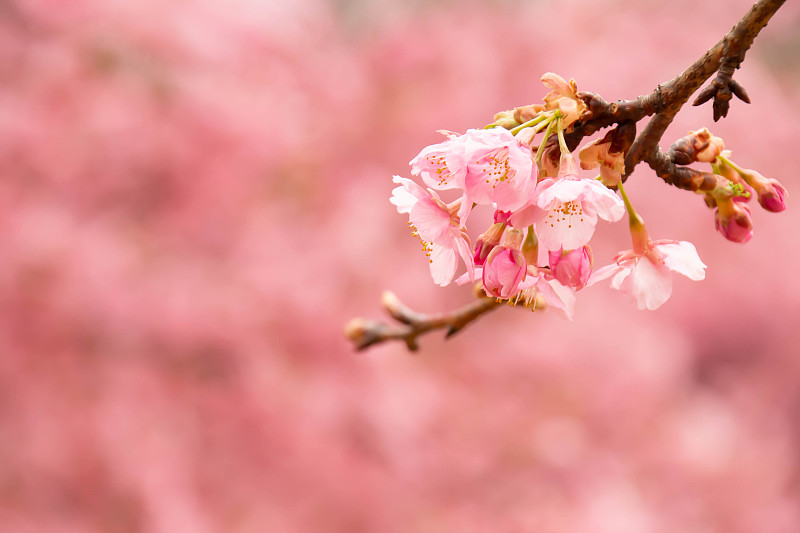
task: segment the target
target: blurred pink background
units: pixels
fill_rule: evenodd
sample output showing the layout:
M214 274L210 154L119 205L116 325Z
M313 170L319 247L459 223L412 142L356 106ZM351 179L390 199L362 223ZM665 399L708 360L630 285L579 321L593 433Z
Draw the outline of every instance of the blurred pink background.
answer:
M667 186L641 166L627 188L654 237L693 241L708 268L705 282L676 281L672 299L657 312L639 312L628 298L602 285L581 292L573 323L552 314L499 309L449 341L431 333L413 357L398 343L355 355L341 331L352 316L380 317L379 294L389 288L415 309L440 312L470 301L470 289L434 287L416 241L389 202L392 174L408 175L408 161L425 145L440 140L434 130L483 126L498 111L541 99L540 74L554 71L611 100L644 94L676 75L719 39L748 8L750 2L642 1L415 2L355 0L109 1L9 0L0 8L0 532L66 532L290 532L795 533L800 530L800 268L797 155L800 138L800 7L790 1L762 33L736 76L748 89L753 105L734 101L728 119L713 125L710 105L681 112L661 146L705 124L724 138L738 163L783 181L790 191L789 210L779 215L755 210L756 237L746 245L731 244L714 231L712 214L697 196ZM593 243L599 265L630 244L625 224L604 224Z

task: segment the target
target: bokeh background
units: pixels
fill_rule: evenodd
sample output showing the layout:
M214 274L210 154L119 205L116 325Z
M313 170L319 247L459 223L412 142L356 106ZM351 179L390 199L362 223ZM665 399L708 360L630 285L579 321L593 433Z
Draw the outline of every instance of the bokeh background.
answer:
M600 285L581 292L574 321L502 308L446 342L432 333L415 356L396 343L355 355L341 331L352 316L380 318L379 295L388 288L417 310L442 311L470 301L469 288L433 286L415 238L389 203L392 174L408 175L407 162L442 129L460 131L488 123L496 111L538 101L544 94L539 75L552 70L611 100L647 93L685 68L725 33L749 6L749 1L615 1L189 0L3 0L0 8L0 531L9 533L82 532L287 532L795 533L800 530L800 283L798 146L800 142L800 6L789 1L759 37L738 74L754 104L733 103L729 118L713 126L710 106L682 111L662 145L706 124L725 139L740 164L783 181L792 195L782 215L755 210L756 237L746 245L731 244L713 231L713 215L698 196L668 187L641 166L627 187L654 237L691 240L708 266L706 281L676 280L673 298L657 312L639 312L627 297ZM625 224L600 226L593 248L599 265L630 245Z

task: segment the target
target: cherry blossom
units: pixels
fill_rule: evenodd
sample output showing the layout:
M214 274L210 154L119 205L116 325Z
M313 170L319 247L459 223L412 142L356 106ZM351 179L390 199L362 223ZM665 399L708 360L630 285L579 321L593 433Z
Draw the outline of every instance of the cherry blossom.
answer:
M471 129L461 136L448 131L448 140L425 148L410 162L412 174L420 176L427 186L437 190L463 189L463 201L458 215L462 220L467 218L473 204L484 205L493 205L499 210L514 211L524 205L532 195L535 188L538 171L531 158L530 149L503 127L488 129Z
M408 213L410 226L421 241L423 250L429 258L431 274L436 284L446 287L452 280L458 267L457 254L462 258L470 272L473 267L472 257L468 238L462 228L462 223L456 214L461 204L460 199L450 204L445 204L433 190L423 188L410 179L394 176L393 181L401 185L393 190L391 201L400 213Z
M537 167L533 164L529 148L521 143L506 129L497 127L486 130L469 130L465 136L465 155L468 161L468 168L465 180L465 190L468 201L486 205L493 204L498 210L513 211L522 207L533 193L538 175Z
M539 209L528 208L523 216L511 219L514 225L526 225L533 222L540 241L547 250L576 249L588 243L594 232L598 217L608 221L617 221L625 214L625 207L619 197L596 180L578 178L574 158L568 154L562 158L558 179L546 178L537 185L535 192L535 204Z
M655 310L667 301L672 291L672 272L676 272L696 281L704 279L706 265L702 263L693 244L685 241L665 240L651 241L647 238L643 246L633 246L639 251L629 250L618 253L613 264L598 269L590 278L588 285L592 285L611 276L611 287L633 295L639 309Z
M544 97L545 109L550 110L558 109L561 113L564 127L566 128L570 126L581 117L586 110L586 106L582 99L577 96L577 86L574 80L567 81L559 75L549 72L542 76L541 80L544 85L552 90Z
M455 188L464 188L464 180L467 170L464 155L464 139L455 133L441 131L449 136L446 141L425 147L410 163L412 175L420 176L427 186L439 190L445 190Z

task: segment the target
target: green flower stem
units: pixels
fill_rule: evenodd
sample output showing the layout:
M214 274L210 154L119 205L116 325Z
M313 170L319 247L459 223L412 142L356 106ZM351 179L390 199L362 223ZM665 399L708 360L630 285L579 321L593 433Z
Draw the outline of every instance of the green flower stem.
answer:
M621 182L618 185L618 189L621 195L627 211L629 215L629 224L632 229L636 229L640 228L644 226L643 220L634 209L630 200L626 193L624 188Z
M562 127L562 120L559 116L558 122L557 129L559 144L562 155L569 153L568 147L567 147L564 135L564 130Z
M544 148L554 128L556 122L556 118L554 115L548 123L547 129L545 131L544 136L540 144L535 157L535 162L541 171L541 161L543 154Z
M548 115L542 114L530 120L511 129L510 132L514 135L520 132L523 128L534 126L547 119Z
M745 173L746 171L740 167L735 163L728 158L721 154L716 157L721 161L735 170L735 171L741 175Z

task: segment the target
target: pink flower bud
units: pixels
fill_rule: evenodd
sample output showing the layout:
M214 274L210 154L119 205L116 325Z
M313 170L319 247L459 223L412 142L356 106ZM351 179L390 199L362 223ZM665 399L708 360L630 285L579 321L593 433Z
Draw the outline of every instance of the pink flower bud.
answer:
M513 212L509 211L496 210L494 214L494 222L497 223L507 224Z
M729 199L722 200L718 199L718 208L715 214L715 224L716 228L725 238L734 242L744 243L749 241L753 235L753 225L750 211L747 205L742 202L737 202Z
M584 246L575 250L565 251L562 249L549 252L549 259L550 269L555 279L564 285L578 289L583 288L588 281L592 270L592 256L590 246Z
M473 261L476 266L481 266L485 264L486 259L490 253L500 242L506 227L506 223L495 223L485 232L478 237L474 250Z
M484 287L487 293L498 298L507 299L517 294L520 290L519 286L525 278L527 271L527 264L521 249L524 235L521 230L510 228L507 232L503 244L494 248L487 258L483 270L482 278Z
M518 293L520 284L525 278L527 267L522 251L499 247L494 249L488 258L483 270L483 286L489 294L498 298L507 299Z
M787 192L780 182L774 179L770 179L765 177L756 171L747 169L740 172L745 181L757 192L759 204L766 210L772 212L780 212L786 209L785 200Z
M766 210L772 212L780 212L786 209L785 199L787 192L785 188L776 180L770 178L768 185L762 189L758 189L758 200L761 206Z
M736 171L746 183L749 187L751 191L754 190L758 197L759 204L766 210L772 212L780 212L786 209L785 199L788 194L784 186L778 180L767 178L754 170L737 168Z

